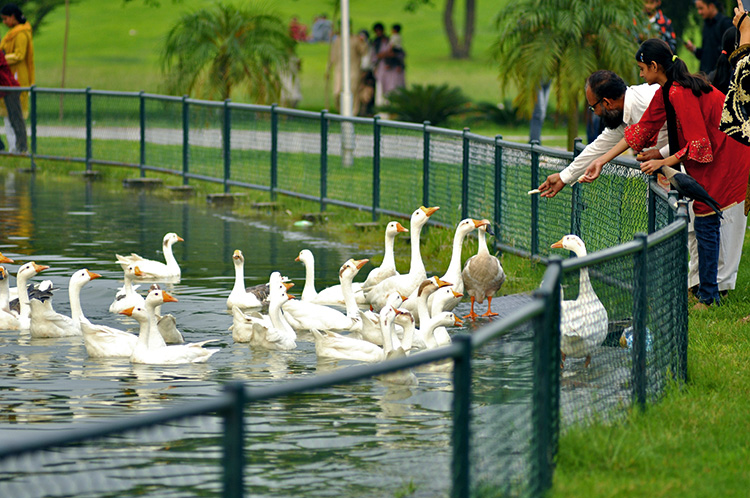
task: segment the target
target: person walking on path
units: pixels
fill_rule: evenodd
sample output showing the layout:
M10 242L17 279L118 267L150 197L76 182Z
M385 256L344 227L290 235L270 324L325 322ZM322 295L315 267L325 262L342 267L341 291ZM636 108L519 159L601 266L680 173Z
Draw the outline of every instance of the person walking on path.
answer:
M626 128L624 139L603 156L591 163L581 181L589 183L598 177L604 165L629 148L639 151L653 144L658 131L667 123L670 155L662 159L650 153L639 155L638 159L642 160L641 171L647 174L658 172L662 165L674 167L682 163L687 173L703 186L711 197L717 201L725 217L735 216L733 212L744 202L750 167L750 148L732 140L719 129L725 95L713 88L703 73L691 74L684 62L674 55L663 40L649 39L642 44L636 53L636 59L641 75L648 84L658 83L662 88L655 95L639 122ZM696 200L693 205L695 234L697 242L699 283L696 295L699 301L697 308L721 303L717 278L720 251L724 252L726 265L737 271L742 244L737 240L728 247L720 247L720 217L709 205Z
M714 70L717 61L722 50L721 45L723 36L725 31L732 26L732 21L721 12L721 4L720 0L696 0L695 5L700 16L704 19L704 23L702 31L702 47L696 47L691 40L685 40L685 46L690 51L700 60L699 70L707 74Z
M16 139L15 146L15 152L25 152L27 149L27 140L25 123L22 112L20 101L20 92L0 92L0 95L3 99L10 123ZM10 87L19 85L10 70L4 55L0 50L0 86L5 86Z
M0 9L0 16L4 24L10 29L0 41L0 49L4 52L9 68L19 85L23 87L30 86L35 83L34 61L34 55L31 26L19 8L14 4L7 4ZM8 117L8 112L3 104L0 108L0 115L5 116L5 127L10 149L17 149L16 138L11 121ZM28 92L22 92L20 96L20 103L24 118L28 118L29 107Z

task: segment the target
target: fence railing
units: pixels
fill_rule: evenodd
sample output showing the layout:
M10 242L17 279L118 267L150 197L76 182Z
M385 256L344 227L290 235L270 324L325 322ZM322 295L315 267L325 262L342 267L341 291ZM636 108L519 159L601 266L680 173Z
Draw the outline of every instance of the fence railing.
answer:
M329 204L368 210L374 215L408 215L416 203L441 206L434 217L439 225L452 227L465 216L492 219L497 233L496 246L505 251L550 262L541 288L517 311L486 326L471 337L456 336L452 345L380 364L353 367L330 374L262 389L228 386L224 394L212 400L107 424L34 439L0 448L0 469L19 456L202 414L218 413L223 419L222 467L224 496L242 496L245 446L249 436L243 433L243 413L252 403L448 360L453 363L451 496L480 495L489 488L510 495L539 495L551 485L560 427L585 420L591 415L610 416L659 398L670 379L687 379L686 208L639 172L633 160L610 163L597 183L565 189L552 200L526 194L549 174L560 170L574 157L568 152L430 126L366 118L344 118L333 114L138 93L31 88L31 169L38 159L82 162L89 171L95 164L137 168L143 177L149 170L179 175L185 184L194 179L222 183L226 192L235 187L251 188L316 201L323 211ZM502 428L488 434L471 420L502 416L503 409L490 392L473 393L472 355L506 337L519 334L531 341L529 398L520 403L526 412L519 450L499 445ZM581 296L583 279L590 281L596 299L604 305L608 315L607 337L595 356L603 366L587 376L584 388L565 385L560 374L561 297ZM584 238L590 255L563 261L550 256L550 245L568 232ZM651 302L673 303L668 311L651 309ZM586 301L576 305L585 316Z

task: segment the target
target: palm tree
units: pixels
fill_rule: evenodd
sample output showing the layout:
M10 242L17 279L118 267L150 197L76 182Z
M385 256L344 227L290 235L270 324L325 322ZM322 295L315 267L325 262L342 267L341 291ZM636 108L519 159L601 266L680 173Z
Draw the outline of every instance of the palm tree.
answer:
M196 94L209 99L229 99L235 87L242 86L255 103L270 103L280 98L280 72L287 68L294 53L294 41L289 37L286 26L279 18L256 7L240 7L219 2L210 8L201 9L185 15L169 31L162 55L162 65L167 76L167 87L170 92Z
M568 115L568 148L572 150L574 139L578 132L579 109L584 99L584 82L591 73L599 69L608 69L618 73L628 84L636 83L638 73L634 57L638 44L634 34L641 25L634 27L634 23L642 23L642 0L516 0L497 16L499 35L491 50L499 68L499 80L504 90L513 83L518 93L514 103L525 116L531 115L540 82L551 81L557 97L557 108Z

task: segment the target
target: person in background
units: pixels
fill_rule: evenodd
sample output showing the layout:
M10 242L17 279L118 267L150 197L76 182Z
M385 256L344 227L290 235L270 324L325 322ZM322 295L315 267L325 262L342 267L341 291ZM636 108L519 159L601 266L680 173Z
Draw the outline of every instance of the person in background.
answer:
M16 152L24 152L27 150L27 142L26 129L20 102L20 96L19 92L0 92L0 96L4 101L8 116L16 138ZM19 86L19 85L10 70L4 55L0 50L0 86ZM4 149L4 144L0 141L0 150Z
M328 19L326 14L324 13L314 19L311 29L311 33L308 42L322 42L327 43L331 40L333 28L331 20Z
M700 61L699 69L708 75L715 67L719 56L721 52L721 43L724 32L733 25L731 20L723 14L720 0L696 0L695 5L700 16L704 19L704 23L702 31L702 47L697 47L689 40L685 40L685 47L694 54Z
M669 18L665 16L660 8L662 3L662 0L644 0L644 11L654 31L658 33L662 40L666 42L674 53L676 52L677 40L674 30L672 26L672 22ZM648 37L639 40L642 42Z
M731 54L736 44L738 31L733 25L724 34L722 40L722 50L717 61L717 65L709 75L709 79L714 87L725 94L728 92L730 82L732 77L733 67L729 60L729 54Z
M361 73L362 59L369 53L369 46L366 39L359 33L351 33L349 47L350 71L349 80L350 90L352 97L352 111L354 116L359 115L360 101L358 97L359 93L359 87L361 80ZM337 112L340 112L340 100L343 89L343 79L341 59L341 38L340 33L337 33L332 42L330 48L329 60L327 70L328 78L333 72L334 100L334 106Z
M306 41L308 37L307 28L304 24L300 22L296 16L292 16L289 26L289 34L291 38L298 42Z
M0 16L4 24L10 29L0 41L0 48L3 52L9 68L19 85L24 87L33 85L35 81L34 62L34 55L31 26L19 8L14 4L7 4L0 9ZM3 104L0 108L0 115L5 116L5 127L9 148L13 151L20 151L21 144L16 142L16 133L12 122L8 115L8 111ZM29 106L28 92L22 92L20 96L20 102L23 118L28 118ZM24 132L24 151L26 146Z
M742 0L737 0L738 5L734 10L733 24L737 27L739 33L738 48L731 53L729 61L735 68L726 97L720 125L720 129L730 137L743 145L750 146L750 17L744 8ZM744 210L746 216L750 211L750 184L746 194Z
M655 95L639 122L626 128L623 140L588 167L581 182L590 182L598 177L604 165L629 148L640 151L653 144L657 133L667 123L670 153L666 157L648 153L639 154L642 173L653 174L663 166L679 168L681 162L687 173L703 186L720 207L723 217L736 221L740 227L736 231L744 235L746 219L742 211L750 170L750 149L732 140L719 129L725 95L713 88L704 73L691 74L684 62L674 55L662 39L649 39L642 43L635 56L641 75L648 84L658 83L662 88ZM696 295L700 302L693 309L721 304L721 299L717 279L719 258L722 254L726 270L736 276L743 243L730 235L731 243L721 246L721 220L711 207L697 200L693 202L695 235L697 242L699 284Z

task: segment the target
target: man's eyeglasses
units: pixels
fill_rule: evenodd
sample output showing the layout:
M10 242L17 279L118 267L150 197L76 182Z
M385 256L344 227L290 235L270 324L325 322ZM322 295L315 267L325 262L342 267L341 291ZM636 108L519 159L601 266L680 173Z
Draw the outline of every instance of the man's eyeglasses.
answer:
M595 104L588 106L591 112L595 112L595 110L596 106L604 100L604 98L600 98Z

